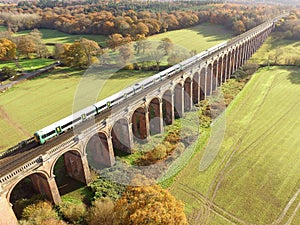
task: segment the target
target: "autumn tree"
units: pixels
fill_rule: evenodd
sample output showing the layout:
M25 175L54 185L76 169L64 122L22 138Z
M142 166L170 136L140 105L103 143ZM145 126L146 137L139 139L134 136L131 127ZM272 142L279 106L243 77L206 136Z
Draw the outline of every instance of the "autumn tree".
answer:
M164 51L159 49L158 48L155 52L155 50L148 53L148 57L150 61L154 61L156 64L156 69L158 72L160 68L160 64L162 60L165 55Z
M113 34L109 36L109 40L107 41L107 45L114 50L116 50L116 47L121 45L124 41L123 39L124 39L122 35L117 33L116 33L114 34Z
M37 48L35 41L29 36L27 35L23 35L25 36L20 36L20 38L18 38L17 47L18 52L22 55L27 56L25 57L30 58L30 54L36 52Z
M56 54L58 54L63 63L71 67L80 68L85 68L90 65L92 64L92 57L97 55L100 54L100 48L97 43L91 40L85 39L83 38L77 41L76 41L72 44L68 44L64 45L63 53L61 53L63 49L56 49Z
M238 34L240 34L246 31L245 25L244 24L242 20L238 20L234 22L233 25L233 30Z
M5 38L0 38L0 60L11 60L15 58L16 56L16 44L13 42Z
M180 225L187 225L187 220L183 210L184 206L182 202L176 200L168 191L163 189L157 185L151 185L153 186L148 186L128 187L122 198L116 201L115 208L116 217L118 224L131 225L137 224L142 225L154 224L159 225L171 225L175 224Z
M80 43L81 47L85 53L86 57L87 57L88 65L91 65L92 63L92 57L95 56L96 56L101 53L101 50L99 46L95 41L82 38L81 40L80 38Z

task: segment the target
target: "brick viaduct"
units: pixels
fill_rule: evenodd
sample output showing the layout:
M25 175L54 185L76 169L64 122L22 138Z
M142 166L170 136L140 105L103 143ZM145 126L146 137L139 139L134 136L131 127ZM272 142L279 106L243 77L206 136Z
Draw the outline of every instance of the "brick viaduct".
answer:
M195 62L169 79L161 82L151 88L143 90L141 97L133 99L130 103L113 111L110 116L96 123L90 127L82 131L80 135L66 139L56 146L46 150L43 153L28 160L20 167L11 171L0 178L0 225L8 225L18 224L10 201L12 192L16 185L25 178L30 177L32 184L37 191L47 196L48 199L55 203L59 203L61 200L60 194L54 177L54 167L58 159L63 155L67 172L70 177L74 179L87 184L90 180L90 173L88 156L95 164L108 167L113 165L115 161L114 152L115 148L122 151L130 152L131 147L134 139L138 139L147 140L152 134L163 132L165 124L171 124L176 117L183 117L185 112L190 110L194 104L210 95L224 82L229 79L231 74L244 64L262 44L274 27L274 21L269 21L229 41L226 47L208 56L201 60Z

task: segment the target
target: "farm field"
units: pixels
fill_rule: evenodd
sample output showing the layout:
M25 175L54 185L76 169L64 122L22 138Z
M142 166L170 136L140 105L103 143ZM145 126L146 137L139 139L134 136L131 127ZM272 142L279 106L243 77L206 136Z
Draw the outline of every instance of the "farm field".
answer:
M64 68L59 68L58 70L34 79L22 83L5 92L0 95L0 128L1 137L0 141L1 145L0 148L2 151L24 139L32 136L33 132L71 114L73 110L73 104L76 104L75 98L76 92L81 88L77 89L80 84L88 85L83 90L89 91L97 86L98 88L95 95L90 98L95 101L109 96L121 90L137 81L153 74L155 72L127 71L123 71L112 74L97 76L95 73L90 80L92 83L82 81L82 74L86 71L82 70L77 71L72 69ZM95 85L91 89L91 85ZM98 90L101 93L98 95Z
M198 53L216 45L233 37L233 34L232 34L222 26L209 24L202 24L196 26L179 30L171 31L164 33L154 35L148 38L148 40L158 41L164 38L170 38L174 44L189 50L196 50Z
M173 195L186 203L186 211L193 219L193 224L296 224L300 224L300 214L298 210L300 203L300 181L299 177L300 169L300 145L299 134L300 130L299 121L300 102L299 98L300 88L300 69L295 67L270 67L270 71L266 68L261 69L254 75L250 81L229 107L226 112L226 126L224 138L216 158L208 168L200 171L200 160L206 154L203 149L197 154L175 180L170 189Z

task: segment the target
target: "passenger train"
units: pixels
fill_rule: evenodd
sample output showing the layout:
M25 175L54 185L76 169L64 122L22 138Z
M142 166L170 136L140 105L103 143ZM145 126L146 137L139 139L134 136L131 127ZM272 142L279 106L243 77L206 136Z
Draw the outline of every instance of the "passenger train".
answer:
M35 141L44 144L48 140L74 127L95 116L104 112L114 106L122 102L128 98L153 85L172 76L198 62L208 56L228 46L230 46L233 41L225 41L184 61L158 73L115 94L94 104L83 109L73 114L50 125L35 132L34 137ZM238 38L242 39L249 32L247 32L234 38L234 42L238 40ZM257 29L258 30L260 25L252 30Z

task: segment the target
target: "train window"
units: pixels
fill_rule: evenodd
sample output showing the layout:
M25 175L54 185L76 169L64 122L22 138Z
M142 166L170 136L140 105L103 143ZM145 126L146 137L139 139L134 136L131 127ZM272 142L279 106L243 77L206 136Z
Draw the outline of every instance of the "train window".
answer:
M56 129L56 133L61 133L62 131L61 127L56 127L55 131Z
M64 128L69 126L72 125L72 121L68 123L63 125L63 126L60 127L63 129L64 129Z
M82 114L81 117L82 120L85 120L86 118L86 114Z
M43 139L50 136L55 133L55 130L52 130L52 131L46 134L42 135L42 137Z
M73 123L75 123L81 120L81 117L78 118L74 120L73 119Z
M94 113L95 113L96 110L92 110L92 111L87 113L86 115L88 116Z

